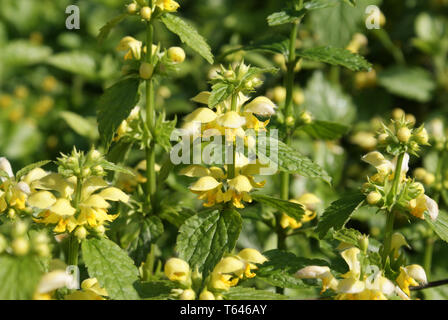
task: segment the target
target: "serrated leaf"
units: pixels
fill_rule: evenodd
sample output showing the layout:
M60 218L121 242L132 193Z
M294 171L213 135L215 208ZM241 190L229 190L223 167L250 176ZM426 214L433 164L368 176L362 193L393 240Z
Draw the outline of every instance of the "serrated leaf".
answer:
M336 231L341 229L346 223L354 212L361 204L365 200L365 195L358 191L346 194L341 198L331 203L331 204L324 212L322 216L319 220L318 224L315 231L319 234L319 238L323 239L328 232L332 227Z
M300 204L272 197L266 195L258 194L251 194L252 199L258 202L263 204L274 208L298 221L300 221L304 213L304 207Z
M15 257L5 254L0 257L0 300L31 300L36 290L42 274L41 266L35 257L28 256L22 257Z
M106 90L99 100L97 112L97 119L99 127L98 127L101 139L107 149L108 149L115 133L123 120L127 118L132 110L138 102L139 98L138 89L140 82L140 80L136 78L127 78L118 82Z
M296 55L302 58L320 62L327 63L332 65L341 66L345 67L353 71L367 71L371 69L372 65L363 57L358 54L353 53L345 49L328 46L323 47L319 47L307 49L300 49L296 50Z
M186 207L179 206L175 206L165 205L167 206L163 206L161 212L160 217L165 220L172 224L178 228L188 219L195 215L196 213L194 210Z
M231 93L231 90L229 90L229 86L227 83L219 82L212 86L212 90L208 100L208 104L210 108L214 108L215 107L229 97Z
M269 26L275 26L284 24L289 23L298 23L305 15L307 11L305 10L297 10L285 9L281 11L273 13L267 17L267 21Z
M189 24L177 16L170 14L166 14L160 18L161 20L170 31L176 34L180 37L181 41L185 43L200 55L211 64L213 64L213 56L211 50L209 46L203 37Z
M153 299L162 300L170 298L171 290L177 288L176 283L172 281L164 280L156 280L158 281L144 282L139 282L136 286L137 291L142 299Z
M443 241L448 242L448 214L444 211L439 209L439 213L437 219L434 221L430 218L429 214L425 213L425 220L426 222Z
M325 261L316 259L310 259L299 257L290 252L276 249L262 253L269 260L258 266L257 274L257 278L277 287L301 289L301 288L310 287L300 279L296 278L294 275L299 269L311 265L327 266L329 264Z
M155 139L158 144L167 152L169 152L171 148L171 134L174 129L175 129L177 121L177 119L175 119L171 121L165 121L165 116L163 115L159 116L156 122L155 129Z
M316 139L331 140L335 140L340 138L348 131L349 127L345 125L334 122L317 120L315 120L309 124L300 128L312 137Z
M163 233L164 229L163 224L159 217L153 215L149 217L146 217L137 222L138 226L138 230L136 230L134 236L135 236L134 240L130 243L130 247L128 249L130 257L132 258L137 266L140 266L142 262L146 259L148 253L150 252L151 244L155 242Z
M103 169L112 171L126 174L131 176L135 176L135 173L131 170L123 166L104 160L100 164L103 168Z
M422 102L426 102L430 101L432 97L432 93L436 86L432 76L428 71L418 67L406 67L396 66L380 72L378 73L378 83L391 93L402 97Z
M96 63L94 59L88 53L79 51L73 51L71 52L67 52L59 53L49 57L46 62L51 65L62 70L83 76L88 78L92 78L96 77Z
M228 291L221 293L225 300L285 300L289 298L284 295L275 293L275 292L264 290L258 290L254 288L240 287L231 287Z
M93 238L82 241L82 252L84 261L90 277L95 277L99 282L101 287L105 288L110 298L118 300L131 300L140 298L134 286L138 279L138 270L129 256L116 244L108 239L102 238L100 239Z
M272 162L276 163L280 171L301 175L310 178L318 178L330 184L331 182L331 178L326 171L310 159L281 141L265 137L258 137L258 147L257 152L258 156L265 160L268 159ZM273 147L277 144L277 148ZM276 153L278 157L275 157ZM269 158L273 155L271 159Z
M111 30L122 21L126 18L127 14L128 13L124 13L120 15L115 17L106 23L104 26L100 28L100 31L97 38L100 44L107 38Z
M313 10L322 9L330 7L337 5L339 0L312 0L304 3L304 8L308 10Z
M252 43L238 50L246 50L244 51L256 50L268 52L273 53L278 53L286 55L289 53L289 39L282 36L277 35L264 39L260 40Z
M34 169L37 168L41 167L51 162L51 160L44 160L26 166L18 171L16 174L16 179L19 180L24 176Z
M70 128L80 135L87 138L91 140L95 140L99 138L99 135L96 123L88 120L81 116L75 113L68 111L61 111L60 114L61 118L68 124Z
M363 235L357 230L349 228L350 229L344 228L334 232L332 236L333 236L333 238L339 241L357 246L359 245L359 239L361 239Z
M350 124L355 117L356 109L350 97L341 90L341 88L334 85L325 79L323 73L317 70L313 75L309 81L305 90L305 108L315 117L313 118L326 121L337 122L343 124Z
M204 279L208 274L221 259L225 253L231 252L234 248L242 227L242 219L238 212L232 209L226 209L224 210L208 210L190 218L180 227L176 245L180 257L189 263L194 270L197 266L202 273Z

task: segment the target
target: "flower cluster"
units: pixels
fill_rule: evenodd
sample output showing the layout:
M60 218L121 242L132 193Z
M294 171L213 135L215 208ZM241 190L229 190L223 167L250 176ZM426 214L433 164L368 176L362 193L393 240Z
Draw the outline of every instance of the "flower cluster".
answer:
M222 292L228 290L232 287L237 285L240 280L252 278L257 275L252 271L257 269L256 264L261 264L268 260L261 253L254 249L246 248L239 252L238 254L225 257L217 264L211 274L207 279L205 287L199 288L194 288L195 278L201 277L197 272L193 274L188 263L181 259L177 258L170 258L166 263L164 269L165 275L170 281L174 281L181 285L183 289L174 289L172 296L182 300L192 300L196 299L196 292L194 289L200 290L199 300L217 300L222 299Z
M318 197L311 193L305 193L297 199L290 200L290 202L298 203L304 206L305 212L300 221L298 221L284 213L283 212L282 217L280 223L281 227L285 229L287 228L296 229L302 227L303 223L309 222L315 218L317 214L316 211L316 205L322 201Z
M361 252L359 248L353 247L341 251L341 256L349 267L349 271L341 275L342 280L334 277L329 267L325 266L307 266L297 271L296 277L302 279L320 279L322 282L322 293L329 289L336 293L335 299L340 300L386 300L391 297L396 296L406 300L410 300L410 295L409 286L416 286L427 282L425 273L422 267L418 265L410 265L406 267L401 267L399 275L395 280L396 284L385 276L380 272L367 273L367 268L363 267L360 258Z
M221 168L217 166L206 167L199 165L191 165L183 169L180 173L187 176L200 178L189 187L193 193L198 194L200 200L206 200L204 206L212 206L217 203L231 202L236 208L244 208L242 201L251 202L250 192L255 188L263 187L264 182L257 183L253 176L259 174L264 166L259 160L248 157L244 154L244 150L237 148L238 143L248 149L254 148L256 141L255 136L247 133L254 133L265 132L270 117L275 113L276 106L268 97L260 96L247 103L249 99L244 93L252 91L261 81L250 71L250 67L242 63L236 68L227 70L222 67L214 81L230 82L240 89L236 90L233 95L216 105L216 112L208 107L200 107L185 117L185 121L182 127L184 133L194 139L201 139L205 141L210 141L212 136L220 138L220 142L233 151L233 159L216 159L225 165ZM211 92L202 92L191 100L208 106L211 98ZM214 162L209 159L203 159L207 162Z

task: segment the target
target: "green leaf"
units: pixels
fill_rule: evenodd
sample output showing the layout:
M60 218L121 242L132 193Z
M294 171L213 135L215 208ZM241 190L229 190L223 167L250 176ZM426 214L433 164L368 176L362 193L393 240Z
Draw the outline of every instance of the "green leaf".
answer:
M313 115L315 119L341 123L346 125L351 123L355 117L356 109L352 101L350 96L346 95L341 89L341 88L334 85L324 78L323 72L317 71L313 75L309 81L305 90L305 108Z
M127 14L128 13L124 13L120 15L115 17L109 21L102 27L101 26L100 31L97 38L100 44L106 39L113 28L126 18Z
M333 233L333 238L339 241L346 243L351 244L355 246L359 246L359 241L363 236L358 230L352 229L343 228Z
M426 212L425 216L425 220L426 222L443 241L448 242L448 213L442 210L439 210L439 213L437 218L434 222Z
M430 101L432 97L432 93L436 86L432 76L428 71L418 67L407 67L395 66L386 70L379 72L378 77L378 83L391 93L402 97L422 102L426 102Z
M98 279L100 286L106 289L110 298L118 300L126 300L139 299L139 296L133 285L138 281L138 270L129 256L116 244L108 239L102 238L100 239L92 238L82 241L82 252L84 261L90 277L94 277Z
M335 122L333 122L316 120L311 123L302 127L301 129L311 136L316 139L331 140L335 140L340 138L348 131L349 127Z
M37 168L41 167L51 162L51 160L45 160L41 161L28 165L25 167L19 170L16 174L16 179L19 180L20 180L20 178L24 176L34 169Z
M345 48L349 43L353 36L357 32L365 32L365 28L364 24L365 20L365 11L368 5L378 5L381 0L358 0L358 5L354 7L345 1L337 0L334 7L328 8L324 8L321 10L316 10L310 13L311 28L315 31L317 37L320 43L337 47Z
M257 278L270 284L277 287L299 289L309 287L309 285L305 284L302 280L295 277L294 274L300 269L307 266L312 265L326 266L329 264L325 261L316 259L310 259L298 257L292 253L285 251L276 249L262 253L269 260L258 266L257 274Z
M282 11L273 13L267 17L267 21L269 26L275 26L284 24L289 23L298 23L305 15L307 11L305 10L297 10L285 9Z
M330 7L337 5L339 0L312 0L304 3L304 8L308 10L313 10L322 9Z
M331 182L331 178L326 171L307 157L298 152L281 141L265 137L258 137L258 147L257 152L259 157L265 161L270 161L278 166L278 170L294 174L298 174L310 178L318 178L330 184ZM274 148L276 144L278 147ZM272 154L272 160L270 158Z
M87 119L75 113L68 111L61 111L59 115L61 116L70 127L72 129L77 133L82 136L87 138L90 140L94 141L99 138L99 135L97 127L96 121L88 121L91 119Z
M252 199L258 202L263 204L274 208L279 210L280 212L284 213L298 221L300 221L304 213L304 207L300 204L272 197L266 195L258 194L251 194Z
M214 108L215 107L226 99L231 95L231 91L228 84L222 82L218 82L212 86L212 90L208 100L208 104L210 108Z
M159 281L143 282L139 282L136 286L137 291L142 299L148 299L165 300L170 298L171 290L177 288L176 283L172 281L166 280L157 280Z
M158 144L167 152L169 152L171 148L171 134L174 129L175 129L177 121L177 119L175 119L171 121L165 121L165 115L161 114L158 118L156 122L155 129L155 139Z
M160 18L161 20L170 31L176 34L180 37L181 41L185 43L200 55L211 64L213 64L213 56L210 48L203 37L189 24L180 18L174 15L170 14L166 14Z
M328 46L324 47L319 47L307 49L300 49L296 50L296 55L302 58L320 62L328 63L328 64L345 67L353 71L367 71L371 69L372 65L368 62L363 57L358 54L353 53L345 49Z
M204 279L208 274L221 259L225 253L231 252L234 248L242 227L242 219L238 212L232 209L226 209L222 211L216 210L208 210L190 218L180 227L176 245L180 257L189 263L194 270L197 266L202 273Z
M0 53L0 61L3 66L14 67L31 65L42 62L50 56L52 52L51 48L30 43L29 41L21 40L16 40L10 42L1 48Z
M254 288L240 287L231 287L228 291L221 293L225 300L285 300L289 298L284 295L275 293L275 292L264 290L258 290Z
M35 257L28 256L22 257L15 257L5 254L0 257L0 300L31 300L33 297L42 274L41 266Z
M145 260L148 253L150 252L151 244L155 242L163 233L164 229L163 224L159 217L153 215L149 217L146 217L140 221L138 221L138 231L136 231L134 235L135 237L128 250L131 257L134 261L137 266L139 266Z
M160 217L165 220L172 224L178 228L180 228L183 223L188 219L195 215L196 213L194 210L186 207L179 206L165 205L166 206L162 206Z
M108 149L115 133L122 121L126 119L139 100L138 88L140 83L140 80L136 78L127 78L118 82L106 90L100 99L98 104L97 121L98 119L100 137L105 145L106 149Z
M112 171L122 173L133 176L135 176L135 173L131 170L127 168L117 164L104 160L100 164L103 168L103 169Z
M49 57L46 62L51 65L62 70L83 76L89 78L96 78L96 64L94 59L88 53L79 51L73 51L71 52L67 52L59 53Z
M322 216L319 220L318 224L315 231L319 234L319 238L324 238L328 231L332 228L336 231L341 229L346 223L354 212L361 204L365 200L365 195L358 191L346 194L341 198L331 203L331 204L324 212Z
M273 53L278 53L286 55L289 53L289 39L282 36L276 35L271 37L257 41L253 42L250 44L237 50L242 50L248 51L255 50Z

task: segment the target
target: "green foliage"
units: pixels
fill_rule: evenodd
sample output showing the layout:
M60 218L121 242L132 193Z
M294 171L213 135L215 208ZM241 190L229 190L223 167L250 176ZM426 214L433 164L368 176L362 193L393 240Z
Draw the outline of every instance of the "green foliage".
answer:
M101 43L106 39L113 28L115 27L127 17L127 14L125 13L122 14L115 17L109 21L102 27L101 26L100 32L98 35L98 39L99 43Z
M78 51L74 51L72 52L65 52L56 54L51 56L47 59L47 63L53 66L63 70L89 78L96 78L96 62L89 53Z
M437 218L434 222L427 213L426 215L425 213L425 220L426 222L430 227L443 241L448 242L448 215L445 211L441 210L440 210Z
M342 228L347 222L356 209L360 206L363 201L364 201L365 197L361 192L354 192L343 195L343 197L331 203L331 205L326 209L321 217L317 226L316 231L319 235L319 238L323 239L328 232L332 227L336 231Z
M223 298L227 300L285 300L289 298L284 295L278 294L271 291L263 290L258 290L253 288L237 287L233 287L227 291L222 294Z
M317 120L300 128L312 137L317 139L332 140L338 139L344 135L348 130L348 126L343 125L336 122L324 121Z
M2 255L0 258L0 284L1 282L0 291L0 300L28 300L32 299L35 293L41 276L43 271L39 262L35 257L28 256L24 257L15 257L7 255Z
M182 42L186 43L190 47L199 54L206 60L211 64L213 63L213 56L211 50L209 46L203 37L189 24L179 17L172 14L167 14L161 18L162 21L169 30L174 33L178 35Z
M19 170L15 175L17 180L19 180L24 176L34 169L37 168L44 166L52 161L48 160L43 160L45 161L40 161L29 165Z
M43 62L51 55L52 51L50 47L36 45L24 40L16 40L8 43L0 52L0 60L3 65L10 67L27 66Z
M138 271L131 258L115 243L105 238L98 239L92 238L82 242L82 252L84 261L88 269L89 276L97 278L101 286L106 289L110 298L122 300L139 299L139 296L134 286L138 279Z
M156 280L158 281L142 282L138 283L136 287L139 294L142 299L151 300L165 300L170 299L171 290L176 289L176 285L174 282L166 280Z
M208 274L220 260L224 254L232 251L235 246L242 227L242 219L238 212L233 209L226 209L222 210L212 209L200 213L190 218L180 227L176 247L180 257L189 263L192 268L198 267L199 271L203 273L204 279Z
M296 220L300 221L304 213L304 207L300 204L272 197L266 195L258 194L252 194L251 197L256 201L268 206L272 207L276 209L280 212L284 213Z
M113 136L123 120L125 120L137 103L139 98L138 91L140 80L135 78L126 78L121 80L106 90L98 103L97 115L100 137L107 149L110 146Z
M98 140L99 135L95 119L94 121L89 121L93 119L87 119L75 113L68 111L61 111L60 115L67 123L70 127L72 129L77 133L82 136L87 138L92 141Z

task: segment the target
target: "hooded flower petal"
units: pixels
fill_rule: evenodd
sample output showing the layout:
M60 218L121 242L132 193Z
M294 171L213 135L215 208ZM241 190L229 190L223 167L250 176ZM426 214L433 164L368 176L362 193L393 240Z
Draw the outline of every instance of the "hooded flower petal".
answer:
M266 97L262 96L256 98L244 107L244 112L252 113L263 116L270 116L274 114L275 114L275 110L277 107L271 100Z
M47 191L39 191L35 193L34 193L29 197L27 201L30 206L36 207L40 209L46 209L50 207L55 203L57 199L56 198L51 192Z
M210 176L204 176L206 177L202 177L195 182L195 183L191 185L189 189L193 191L200 192L202 192L212 190L216 188L221 185L216 179Z
M207 176L211 175L209 169L203 166L199 165L189 165L189 166L182 168L179 172L179 174L184 175L190 177L200 177Z
M209 108L199 108L194 111L185 117L184 120L187 122L191 122L208 123L214 121L217 117L216 113L212 110Z
M234 129L242 127L246 122L245 118L240 116L237 112L233 111L229 111L224 114L217 119L217 123L221 126L225 128L232 128Z
M62 198L60 198L56 200L56 202L48 209L52 212L60 216L72 216L76 213L76 209L72 207L69 200Z
M103 190L98 195L106 200L113 201L120 201L126 203L128 202L129 198L129 196L119 189L114 187L110 187Z

